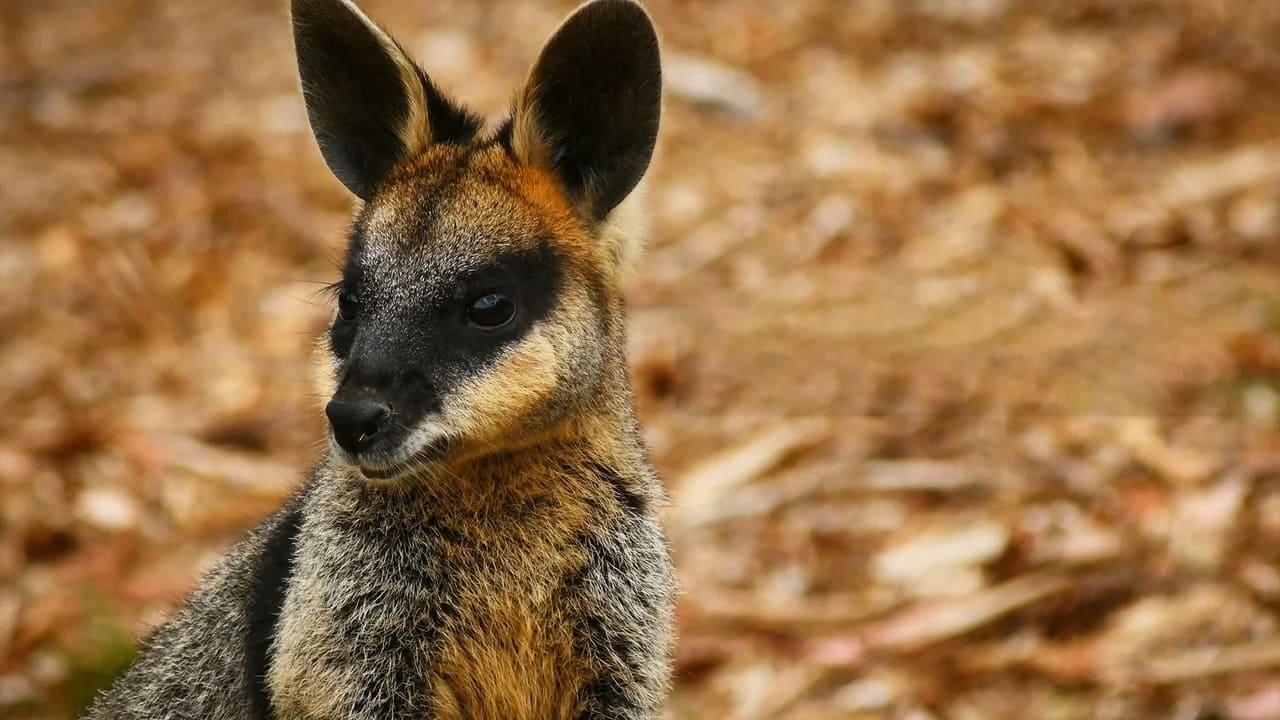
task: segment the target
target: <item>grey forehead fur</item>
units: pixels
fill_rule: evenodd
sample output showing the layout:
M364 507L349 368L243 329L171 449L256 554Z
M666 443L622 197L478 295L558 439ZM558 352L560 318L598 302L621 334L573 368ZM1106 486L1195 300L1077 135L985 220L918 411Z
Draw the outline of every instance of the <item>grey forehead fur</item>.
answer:
M413 194L401 192L394 197L378 200L362 208L354 229L361 250L352 259L359 264L362 273L375 280L370 291L379 292L381 301L390 302L447 292L456 279L482 268L505 252L519 251L544 232L526 213L513 212L517 199L494 193L484 198L485 207L457 208L458 204L476 204L476 198L452 193Z

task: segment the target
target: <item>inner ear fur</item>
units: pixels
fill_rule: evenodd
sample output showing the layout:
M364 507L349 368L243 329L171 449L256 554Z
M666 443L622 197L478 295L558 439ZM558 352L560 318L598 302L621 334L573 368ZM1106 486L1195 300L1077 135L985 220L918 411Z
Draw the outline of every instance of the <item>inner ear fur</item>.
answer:
M348 0L291 0L291 14L300 78L310 123L324 159L337 178L355 195L366 201L396 163L420 153L432 142L466 142L477 132L482 121L444 96L389 35Z
M582 6L565 20L542 50L515 105L512 128L512 150L522 162L547 169L560 180L577 209L591 222L601 221L637 187L651 160L657 136L661 104L661 69L658 39L650 18L640 5L630 0L594 0Z

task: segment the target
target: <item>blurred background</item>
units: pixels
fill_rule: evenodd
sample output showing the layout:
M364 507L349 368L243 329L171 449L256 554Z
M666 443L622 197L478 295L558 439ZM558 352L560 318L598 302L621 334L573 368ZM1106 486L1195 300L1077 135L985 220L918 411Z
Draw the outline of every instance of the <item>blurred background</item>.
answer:
M763 0L730 2L648 1L664 37L667 94L659 154L650 177L653 236L632 287L634 383L648 439L673 499L667 518L683 587L673 718L978 720L986 718L1280 719L1280 3L1243 0ZM0 3L0 718L66 718L129 659L133 637L158 621L224 547L288 495L323 445L324 425L308 380L311 346L333 312L318 290L335 277L351 201L315 150L298 93L284 1L12 0ZM541 44L573 1L364 0L441 85L488 113L503 111Z

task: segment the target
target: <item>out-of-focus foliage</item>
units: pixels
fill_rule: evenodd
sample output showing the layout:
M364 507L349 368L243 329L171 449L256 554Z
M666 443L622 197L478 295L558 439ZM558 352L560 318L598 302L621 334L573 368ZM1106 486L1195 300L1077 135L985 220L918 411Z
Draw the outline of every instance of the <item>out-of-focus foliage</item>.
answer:
M674 718L939 718L1280 718L1280 336L1280 3L1243 0L865 0L655 1L648 3L664 34L668 89L660 153L649 182L653 237L632 287L636 395L656 461L672 491L669 523L683 587ZM224 546L286 495L320 447L323 427L308 381L310 346L331 312L316 290L334 278L350 201L315 152L296 87L284 2L54 0L0 3L0 717L63 718L129 656L126 638L156 622ZM485 111L502 111L539 46L571 2L366 2L441 85Z

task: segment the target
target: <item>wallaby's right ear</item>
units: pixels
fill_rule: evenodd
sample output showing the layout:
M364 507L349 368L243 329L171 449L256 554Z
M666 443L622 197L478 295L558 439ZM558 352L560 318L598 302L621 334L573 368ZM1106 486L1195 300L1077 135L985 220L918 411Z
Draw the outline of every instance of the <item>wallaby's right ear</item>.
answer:
M480 128L481 120L445 98L397 44L349 0L291 0L292 21L300 78L311 127L328 166L339 180L356 196L368 201L374 188L397 162L422 152L431 142L464 142Z

